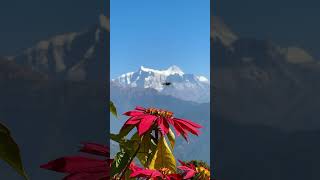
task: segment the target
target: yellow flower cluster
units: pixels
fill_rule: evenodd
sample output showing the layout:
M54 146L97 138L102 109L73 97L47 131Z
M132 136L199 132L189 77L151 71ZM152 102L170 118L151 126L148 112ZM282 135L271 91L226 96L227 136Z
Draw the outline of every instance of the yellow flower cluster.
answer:
M169 170L170 169L163 167L165 168L161 168L157 171L161 172L164 176L165 175L173 174L173 172Z
M159 116L167 118L169 118L173 117L173 112L168 111L155 108L149 108L145 110L145 114L146 113L153 115Z
M201 174L200 179L210 179L210 170L207 169L207 168L200 166L201 167L196 167L196 172Z

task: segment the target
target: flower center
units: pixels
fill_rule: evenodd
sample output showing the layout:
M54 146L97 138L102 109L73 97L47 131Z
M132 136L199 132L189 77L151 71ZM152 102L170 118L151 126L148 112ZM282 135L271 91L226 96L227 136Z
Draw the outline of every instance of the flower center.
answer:
M158 171L164 175L168 175L173 173L173 172L169 170L170 169L163 167L165 168L160 168Z
M149 114L158 116L166 118L172 118L173 116L173 112L168 111L155 108L149 108L145 110L146 111L144 112Z
M196 167L196 172L199 173L204 173L202 174L206 177L210 177L210 171L207 169L203 167Z

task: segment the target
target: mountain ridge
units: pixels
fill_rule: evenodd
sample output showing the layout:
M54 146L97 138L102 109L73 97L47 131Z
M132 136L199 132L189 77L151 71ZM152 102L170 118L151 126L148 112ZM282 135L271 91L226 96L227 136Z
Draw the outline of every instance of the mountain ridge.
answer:
M46 74L49 79L70 80L78 81L81 80L94 80L101 79L101 77L105 78L106 70L101 68L107 66L104 60L109 52L109 48L107 48L107 44L109 37L110 27L108 24L110 18L100 14L97 24L83 31L58 34L49 38L40 41L31 47L24 50L14 55L6 57L8 59L21 65L27 66L33 69L34 71ZM97 72L96 69L100 69Z
M142 66L136 71L123 74L112 80L114 83L124 87L139 88L151 88L156 90L162 94L166 95L170 95L177 98L184 100L198 102L200 103L205 102L209 102L210 96L210 82L206 77L202 76L198 76L191 74L187 74L182 71L178 66L174 65L164 70L158 70ZM162 84L169 81L172 85L166 86Z

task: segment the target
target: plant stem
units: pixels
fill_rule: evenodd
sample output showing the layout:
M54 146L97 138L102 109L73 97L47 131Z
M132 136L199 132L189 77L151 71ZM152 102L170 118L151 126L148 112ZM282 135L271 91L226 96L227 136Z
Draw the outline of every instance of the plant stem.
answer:
M122 171L120 178L120 180L122 179L126 172L129 166L133 160L136 156L140 149L141 143L139 143L138 147L134 154L133 155L130 159L129 163L125 165L127 166L125 167L124 171Z
M154 141L157 145L157 141L158 141L154 136L153 137L151 133L150 135L151 139L154 140Z
M155 129L155 137L158 141L158 131L159 130Z

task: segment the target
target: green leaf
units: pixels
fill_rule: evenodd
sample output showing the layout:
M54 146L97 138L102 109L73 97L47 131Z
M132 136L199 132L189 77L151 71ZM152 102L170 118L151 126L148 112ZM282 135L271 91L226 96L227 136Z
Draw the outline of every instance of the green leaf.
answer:
M139 160L141 164L145 167L148 167L149 162L150 162L149 158L150 158L152 153L155 151L157 146L151 142L151 136L152 135L148 134L143 135L145 136L139 137L138 133L136 133L132 136L131 141L134 141L133 146L134 148L132 149L137 149L140 142L140 148L136 156Z
M128 135L131 130L136 126L132 125L127 125L123 128L121 128L121 129L118 135L119 135L120 138L122 138Z
M129 133L134 127L133 125L130 125L126 126L127 127L121 129L119 133L120 134L116 134L110 133L110 139L111 139L116 142L121 143L126 139L123 138L129 134Z
M146 165L149 155L149 151L151 148L151 139L149 134L147 134L142 138L140 148L138 152L137 157L143 166L146 167Z
M20 151L18 146L13 139L10 134L10 133L9 129L2 124L0 122L0 159L4 160L7 164L9 164L18 174L22 176L26 179L28 179L22 164L21 156L20 155Z
M135 143L134 141L125 139L126 140L124 140L119 143L120 149L124 149L130 156L133 156L134 153L136 149L135 150L134 144Z
M169 128L169 131L167 135L169 141L171 146L172 150L174 150L175 142L175 136L172 130Z
M110 107L110 111L117 119L118 117L117 110L113 102L111 100L110 102L110 106L109 109Z
M138 140L134 138L133 138L129 140L125 139L119 143L120 148L125 150L128 154L129 153L130 156L133 156L137 150L139 144L141 140L139 138Z
M169 147L164 136L161 136L157 145L157 148L154 155L152 159L149 167L150 169L154 169L167 168L174 173L176 172L176 162L174 156Z
M121 151L117 153L111 166L111 177L112 177L117 174L123 171L126 166L130 160L130 156L127 152L122 149Z
M125 139L122 138L117 134L110 133L110 139L116 142L120 143Z

